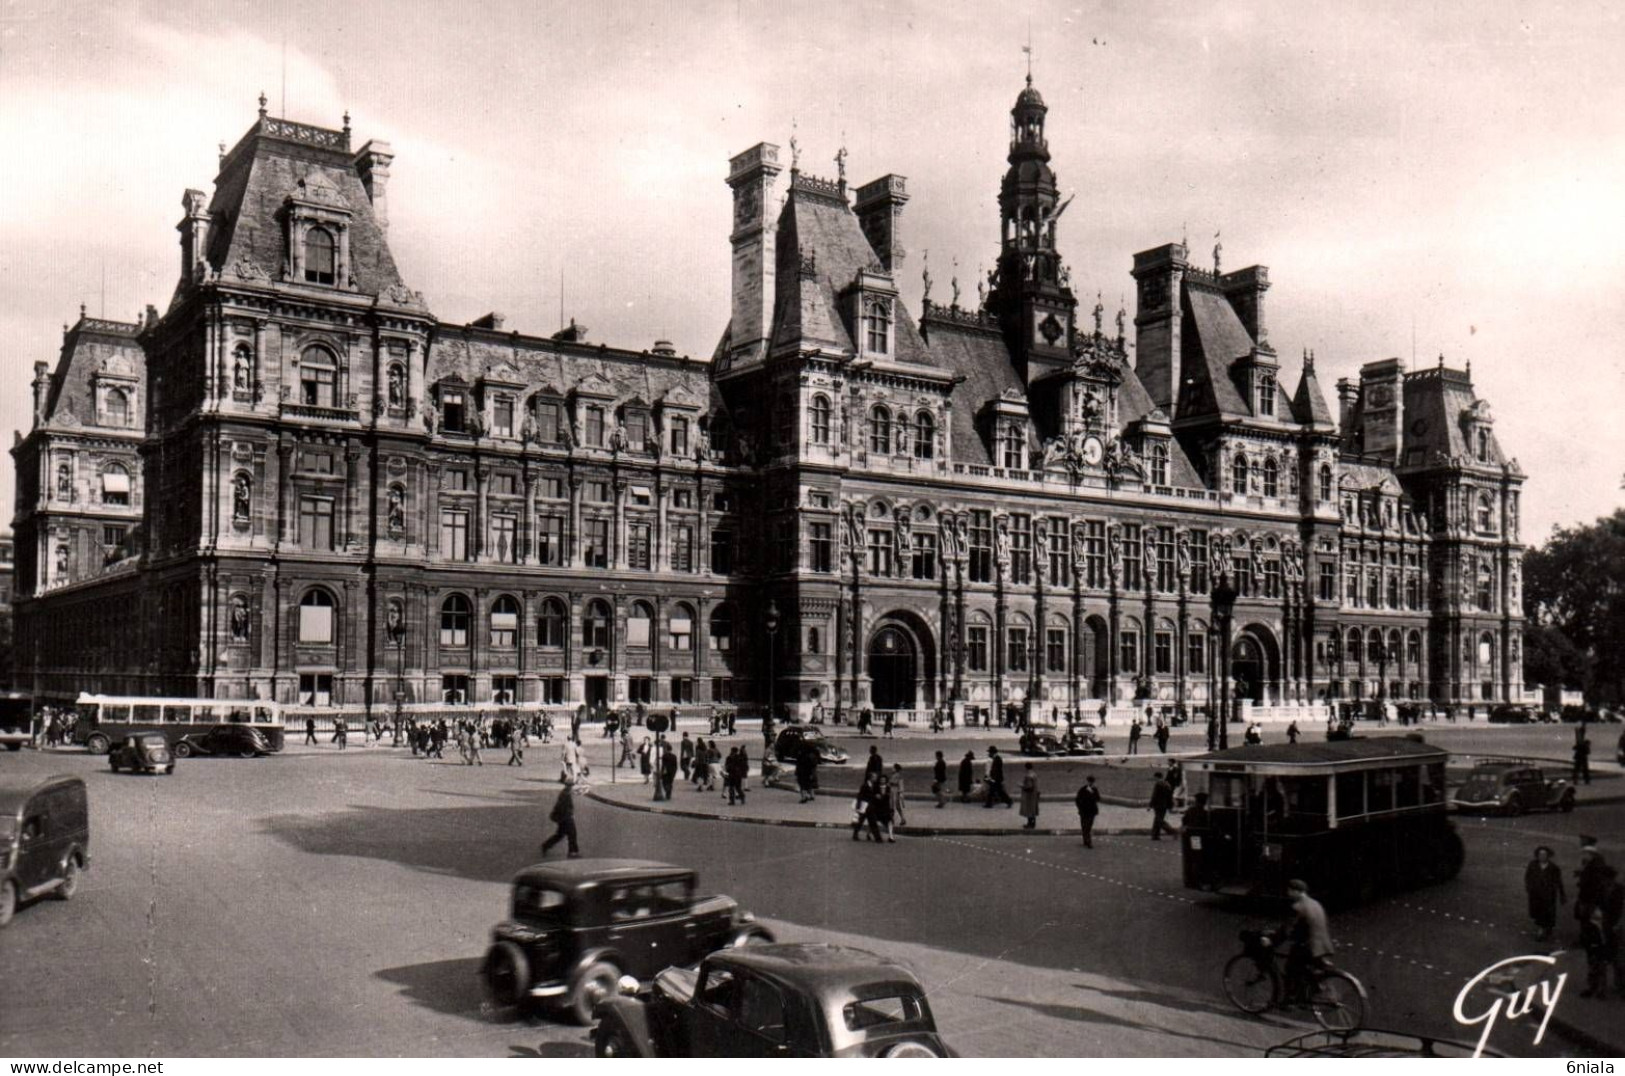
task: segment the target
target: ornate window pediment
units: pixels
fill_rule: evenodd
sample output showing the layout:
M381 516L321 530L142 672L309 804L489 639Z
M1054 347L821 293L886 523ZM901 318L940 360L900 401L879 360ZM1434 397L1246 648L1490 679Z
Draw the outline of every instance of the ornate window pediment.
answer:
M322 171L313 168L299 181L284 201L287 236L284 280L353 289L350 255L350 230L352 213L337 186Z

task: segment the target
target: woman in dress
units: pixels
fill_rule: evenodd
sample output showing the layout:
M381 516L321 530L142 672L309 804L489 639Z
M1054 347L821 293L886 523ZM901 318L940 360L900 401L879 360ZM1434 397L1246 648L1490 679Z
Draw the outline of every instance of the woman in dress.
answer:
M1037 776L1033 762L1026 763L1020 794L1020 812L1027 820L1024 829L1035 829L1040 809L1040 800Z
M1548 942L1552 938L1558 911L1567 901L1561 870L1553 860L1552 848L1543 845L1537 847L1525 871L1525 885L1528 901L1528 914L1537 926L1539 940Z

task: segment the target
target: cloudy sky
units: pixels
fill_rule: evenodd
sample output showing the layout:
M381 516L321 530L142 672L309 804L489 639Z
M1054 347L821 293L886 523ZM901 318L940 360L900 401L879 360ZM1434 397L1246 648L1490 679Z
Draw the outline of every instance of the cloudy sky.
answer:
M927 250L938 299L957 270L969 297L994 256L1009 108L1022 84L1031 33L1034 79L1050 106L1048 134L1062 191L1077 193L1060 238L1080 293L1103 292L1109 310L1129 291L1132 253L1185 236L1202 262L1222 229L1225 267L1270 266L1269 331L1293 385L1302 349L1314 348L1325 388L1375 358L1466 364L1495 410L1498 436L1529 472L1525 540L1610 512L1622 503L1625 292L1625 7L1599 2L1115 4L826 1L427 3L167 0L159 4L7 0L0 16L0 377L0 430L27 427L31 363L54 358L80 303L122 321L169 299L177 269L181 191L211 186L219 142L234 143L251 124L262 89L276 115L337 128L349 110L357 139L384 138L396 149L389 197L395 258L440 318L457 323L500 309L520 331L552 332L562 307L604 342L640 348L663 336L689 354L709 356L729 313L727 157L759 141L799 141L803 170L832 176L843 143L854 184L891 171L909 177L904 292L916 309ZM11 499L10 467L0 468L0 498Z

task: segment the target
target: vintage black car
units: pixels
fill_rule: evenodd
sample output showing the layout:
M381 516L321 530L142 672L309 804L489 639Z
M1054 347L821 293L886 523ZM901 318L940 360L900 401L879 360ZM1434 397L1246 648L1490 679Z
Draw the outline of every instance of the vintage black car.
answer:
M178 758L186 758L195 755L234 756L243 758L265 756L274 751L265 735L257 729L242 724L220 724L199 733L188 733L175 742L172 753Z
M1539 766L1518 760L1482 761L1474 767L1452 798L1452 808L1462 812L1490 811L1515 816L1537 809L1555 809L1568 813L1576 806L1576 789L1567 779L1547 776Z
M113 772L127 771L131 773L172 774L174 769L174 758L165 735L158 733L143 733L128 736L109 752L109 763Z
M824 737L821 730L805 725L789 725L780 731L774 742L774 754L782 762L792 762L799 757L804 747L811 744L818 752L820 764L845 764L850 760L846 750Z
M1068 754L1061 738L1049 732L1028 729L1020 735L1018 748L1021 755L1047 757Z
M70 900L77 892L83 871L90 865L87 789L82 778L70 775L57 775L39 780L0 780L0 928L9 924L19 904L50 894L61 900Z
M624 859L584 859L531 866L514 877L510 918L496 925L480 974L496 1002L523 1007L535 1000L561 1007L582 1024L590 1023L595 1004L612 995L623 975L646 981L666 966L692 964L720 948L773 941L770 933L726 896L696 896L694 870L656 862Z
M615 996L599 1006L593 1045L599 1057L944 1057L955 1056L937 1032L924 989L911 971L895 961L858 949L820 944L778 944L715 952L696 969L673 967L660 972L647 996Z

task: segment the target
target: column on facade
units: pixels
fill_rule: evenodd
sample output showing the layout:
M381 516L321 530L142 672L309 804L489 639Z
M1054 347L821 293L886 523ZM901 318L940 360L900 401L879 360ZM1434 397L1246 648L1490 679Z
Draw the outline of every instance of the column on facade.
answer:
M475 466L476 486L476 517L470 528L473 559L483 560L487 549L488 503L490 468L489 464L480 460Z
M416 339L407 340L408 401L407 412L408 420L417 415L425 398L425 378L424 363L420 358L420 346Z
M1120 621L1121 617L1117 574L1113 573L1109 579L1108 602L1108 620L1107 665L1106 673L1107 681L1106 702L1113 703L1118 701L1119 691L1118 678L1120 670Z
M519 540L520 544L518 562L522 564L536 563L537 551L536 531L537 523L535 496L536 473L527 462L522 475L524 495L523 532Z
M266 368L265 339L267 324L266 319L254 319L254 337L253 366L251 373L250 389L255 405L259 402L263 394L263 381Z
M1174 638L1173 668L1175 673L1175 704L1183 710L1188 701L1187 668L1189 621L1188 596L1184 578L1180 577L1177 582L1178 587L1176 632Z
M569 532L564 541L563 562L565 566L572 566L578 563L583 556L579 547L581 531L581 499L582 477L573 471L568 475L570 503L568 524Z
M609 563L614 569L625 570L629 567L628 548L628 533L629 523L627 510L628 484L624 476L618 472L614 475L612 487L614 496L614 518L612 530L612 548L610 552Z
M1008 568L995 562L995 574L994 634L991 643L993 651L991 667L993 683L993 700L997 721L1003 722L1007 686L1006 682L1008 641L1007 635L1009 627L1007 601Z
M424 524L426 531L424 538L424 545L430 557L434 558L440 554L440 486L441 465L435 461L425 461L421 468L425 490L423 502L426 506Z
M670 555L668 535L668 513L671 490L661 473L657 471L654 477L654 491L657 509L653 542L654 547L651 551L651 564L655 572L664 573L670 570Z
M292 541L290 530L293 520L293 484L291 480L294 445L291 440L281 440L277 446L277 456L278 462L276 480L277 514L275 546L279 547Z
M343 506L343 535L339 547L346 548L355 545L361 537L358 533L357 507L360 483L358 473L359 450L352 444L347 444L344 452L346 485Z
M1028 714L1033 715L1040 713L1047 696L1047 613L1044 581L1047 563L1036 563L1040 551L1035 548L1033 552L1034 592L1034 625L1030 643L1032 651L1030 658L1029 675L1030 694L1036 697L1028 699ZM1035 528L1048 526L1041 519L1033 521ZM1047 540L1041 546L1046 562L1048 547Z

